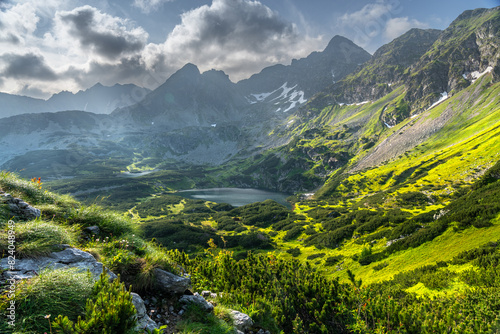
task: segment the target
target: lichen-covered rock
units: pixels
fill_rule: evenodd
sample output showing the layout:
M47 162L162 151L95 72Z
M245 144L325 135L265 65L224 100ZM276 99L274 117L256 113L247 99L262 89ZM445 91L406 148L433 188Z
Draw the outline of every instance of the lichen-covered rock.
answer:
M3 278L6 279L10 278L21 279L30 278L36 275L42 270L47 268L55 270L56 269L77 268L83 271L89 270L93 277L93 278L97 280L105 267L90 254L79 249L70 247L58 252L53 252L47 256L45 256L33 259L16 259L13 271L8 262L8 258L4 258L0 260L0 268L3 272ZM106 269L111 280L118 278L115 274Z
M231 310L233 311L230 311L230 315L233 320L233 324L236 329L244 332L244 331L248 329L253 325L253 321L251 317L244 313L235 310Z
M131 293L132 297L132 302L136 309L137 324L136 327L137 330L145 329L149 331L153 331L153 330L158 328L158 325L147 315L147 311L143 299L139 295L135 293Z
M191 281L189 277L182 277L158 268L154 269L155 282L155 286L160 292L167 293L184 293L188 289L189 289L191 285Z
M186 295L182 296L179 300L180 303L186 305L186 306L190 304L195 304L199 306L205 310L205 311L209 312L213 311L214 307L214 306L197 293L193 294L195 295Z

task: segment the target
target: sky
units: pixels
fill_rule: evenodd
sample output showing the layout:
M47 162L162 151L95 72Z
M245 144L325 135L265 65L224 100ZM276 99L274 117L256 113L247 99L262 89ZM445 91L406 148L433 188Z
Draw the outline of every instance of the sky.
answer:
M96 0L89 1L71 0L0 0L0 92L43 98L64 90L75 92L89 88L98 82L106 86L131 83L152 89L157 87L188 62L197 65L202 72L212 69L223 70L234 83L246 78L268 66L280 63L287 65L294 59L302 58L314 51L322 51L334 35L346 36L370 53L412 28L425 28L444 29L464 10L479 8L489 8L500 5L500 0L305 0Z

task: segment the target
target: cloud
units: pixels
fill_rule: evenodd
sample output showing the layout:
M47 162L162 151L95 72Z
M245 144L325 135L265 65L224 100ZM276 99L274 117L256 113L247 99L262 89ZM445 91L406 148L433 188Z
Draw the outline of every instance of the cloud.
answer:
M141 11L145 13L149 13L153 10L159 9L158 8L162 5L167 2L171 2L176 0L134 0L134 1L132 5L136 7L141 9Z
M31 53L21 55L10 53L9 54L5 54L0 57L7 65L2 71L2 75L7 78L24 79L37 79L43 81L52 81L57 80L57 75L50 67L46 65L43 56L38 55Z
M423 29L430 28L428 24L421 22L415 19L410 19L407 17L400 17L394 18L389 20L386 25L384 33L385 37L389 40L393 40L406 32L412 28L425 28Z
M339 27L344 34L362 47L370 49L372 45L376 45L380 43L380 39L383 35L387 22L390 20L401 11L401 7L399 1L395 0L391 2L387 1L378 1L374 3L370 3L366 5L359 10L351 13L346 13L339 18L338 23Z
M73 91L87 88L98 82L108 85L116 83L132 83L153 89L160 85L173 73L189 62L194 63L204 72L213 68L224 71L235 81L246 78L265 67L279 63L288 63L294 58L306 57L310 52L324 48L325 42L321 36L315 37L299 32L297 26L283 19L279 14L257 0L213 0L210 4L193 9L182 14L180 23L172 30L163 43L149 43L147 32L133 21L109 14L100 9L87 5L73 8L75 2L64 0L23 0L22 4L8 4L0 12L0 71L3 81L3 89L12 93L20 92L38 95L59 92L62 88ZM166 0L136 1L135 5L153 8L162 5Z
M95 53L108 59L114 59L125 54L132 54L138 52L143 49L147 41L148 35L142 28L131 27L131 25L127 20L115 17L102 13L96 8L87 5L75 9L69 12L58 12L56 15L59 21L59 26L66 26L69 35L77 38L82 48L89 48Z
M178 62L191 62L199 65L202 70L207 70L213 68L224 70L234 79L241 79L271 64L290 61L292 58L306 56L311 50L316 50L322 40L300 36L295 25L285 21L275 12L258 1L236 0L214 0L211 5L205 5L187 12L181 16L181 23L174 28L163 45L163 50L167 57L169 62L176 62L179 67L184 65Z
M39 19L34 8L27 3L22 4L17 4L4 10L0 10L0 20L1 24L0 31L0 42L17 45L25 43L26 36L33 34L36 29Z
M427 24L414 19L410 19L407 17L399 17L403 9L403 3L399 0L377 0L379 1L367 4L357 11L342 15L338 20L337 27L340 33L353 40L355 43L372 52L379 46L390 41L404 33L411 28L428 28Z

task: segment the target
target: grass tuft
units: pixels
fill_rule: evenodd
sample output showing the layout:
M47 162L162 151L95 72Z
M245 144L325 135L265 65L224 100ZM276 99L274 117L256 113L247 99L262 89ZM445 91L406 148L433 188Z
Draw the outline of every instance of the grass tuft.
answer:
M18 223L15 225L16 245L16 256L20 258L38 257L46 255L57 250L56 245L65 244L74 245L76 238L76 233L73 227L62 226L51 222L47 222L39 220L34 220L24 223ZM5 254L7 250L7 240L8 229L6 228L0 232L0 253Z
M79 272L75 269L71 268L66 270L43 270L40 275L28 280L18 281L16 289L16 293L14 298L16 307L16 318L14 331L18 331L24 333L42 333L50 331L48 322L44 316L51 315L53 319L58 315L62 314L74 321L80 316L84 314L86 301L91 295L94 282L89 274ZM0 300L0 312L4 315L9 302L8 298ZM0 331L3 329L0 325Z

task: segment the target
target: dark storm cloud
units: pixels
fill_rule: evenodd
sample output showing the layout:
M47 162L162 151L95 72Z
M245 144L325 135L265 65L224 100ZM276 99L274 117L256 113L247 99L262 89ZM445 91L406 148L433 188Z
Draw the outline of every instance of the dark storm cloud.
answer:
M57 75L50 67L46 65L43 57L32 53L21 55L10 53L0 57L7 64L2 73L4 77L19 79L38 79L44 81L52 81L57 80Z
M85 6L76 9L71 12L60 14L62 21L71 25L70 34L77 38L82 46L91 48L101 55L110 59L116 58L123 54L138 52L143 49L145 44L144 39L145 36L140 36L141 31L128 31L123 28L122 22L108 18L93 7ZM109 22L103 22L106 18Z
M210 7L205 6L183 16L183 21L193 26L197 25L197 30L199 33L196 39L191 40L191 45L202 49L206 46L215 44L224 47L234 47L259 51L268 46L271 41L285 37L294 37L296 33L293 25L284 21L274 12L259 2L251 2L240 0L215 0Z

